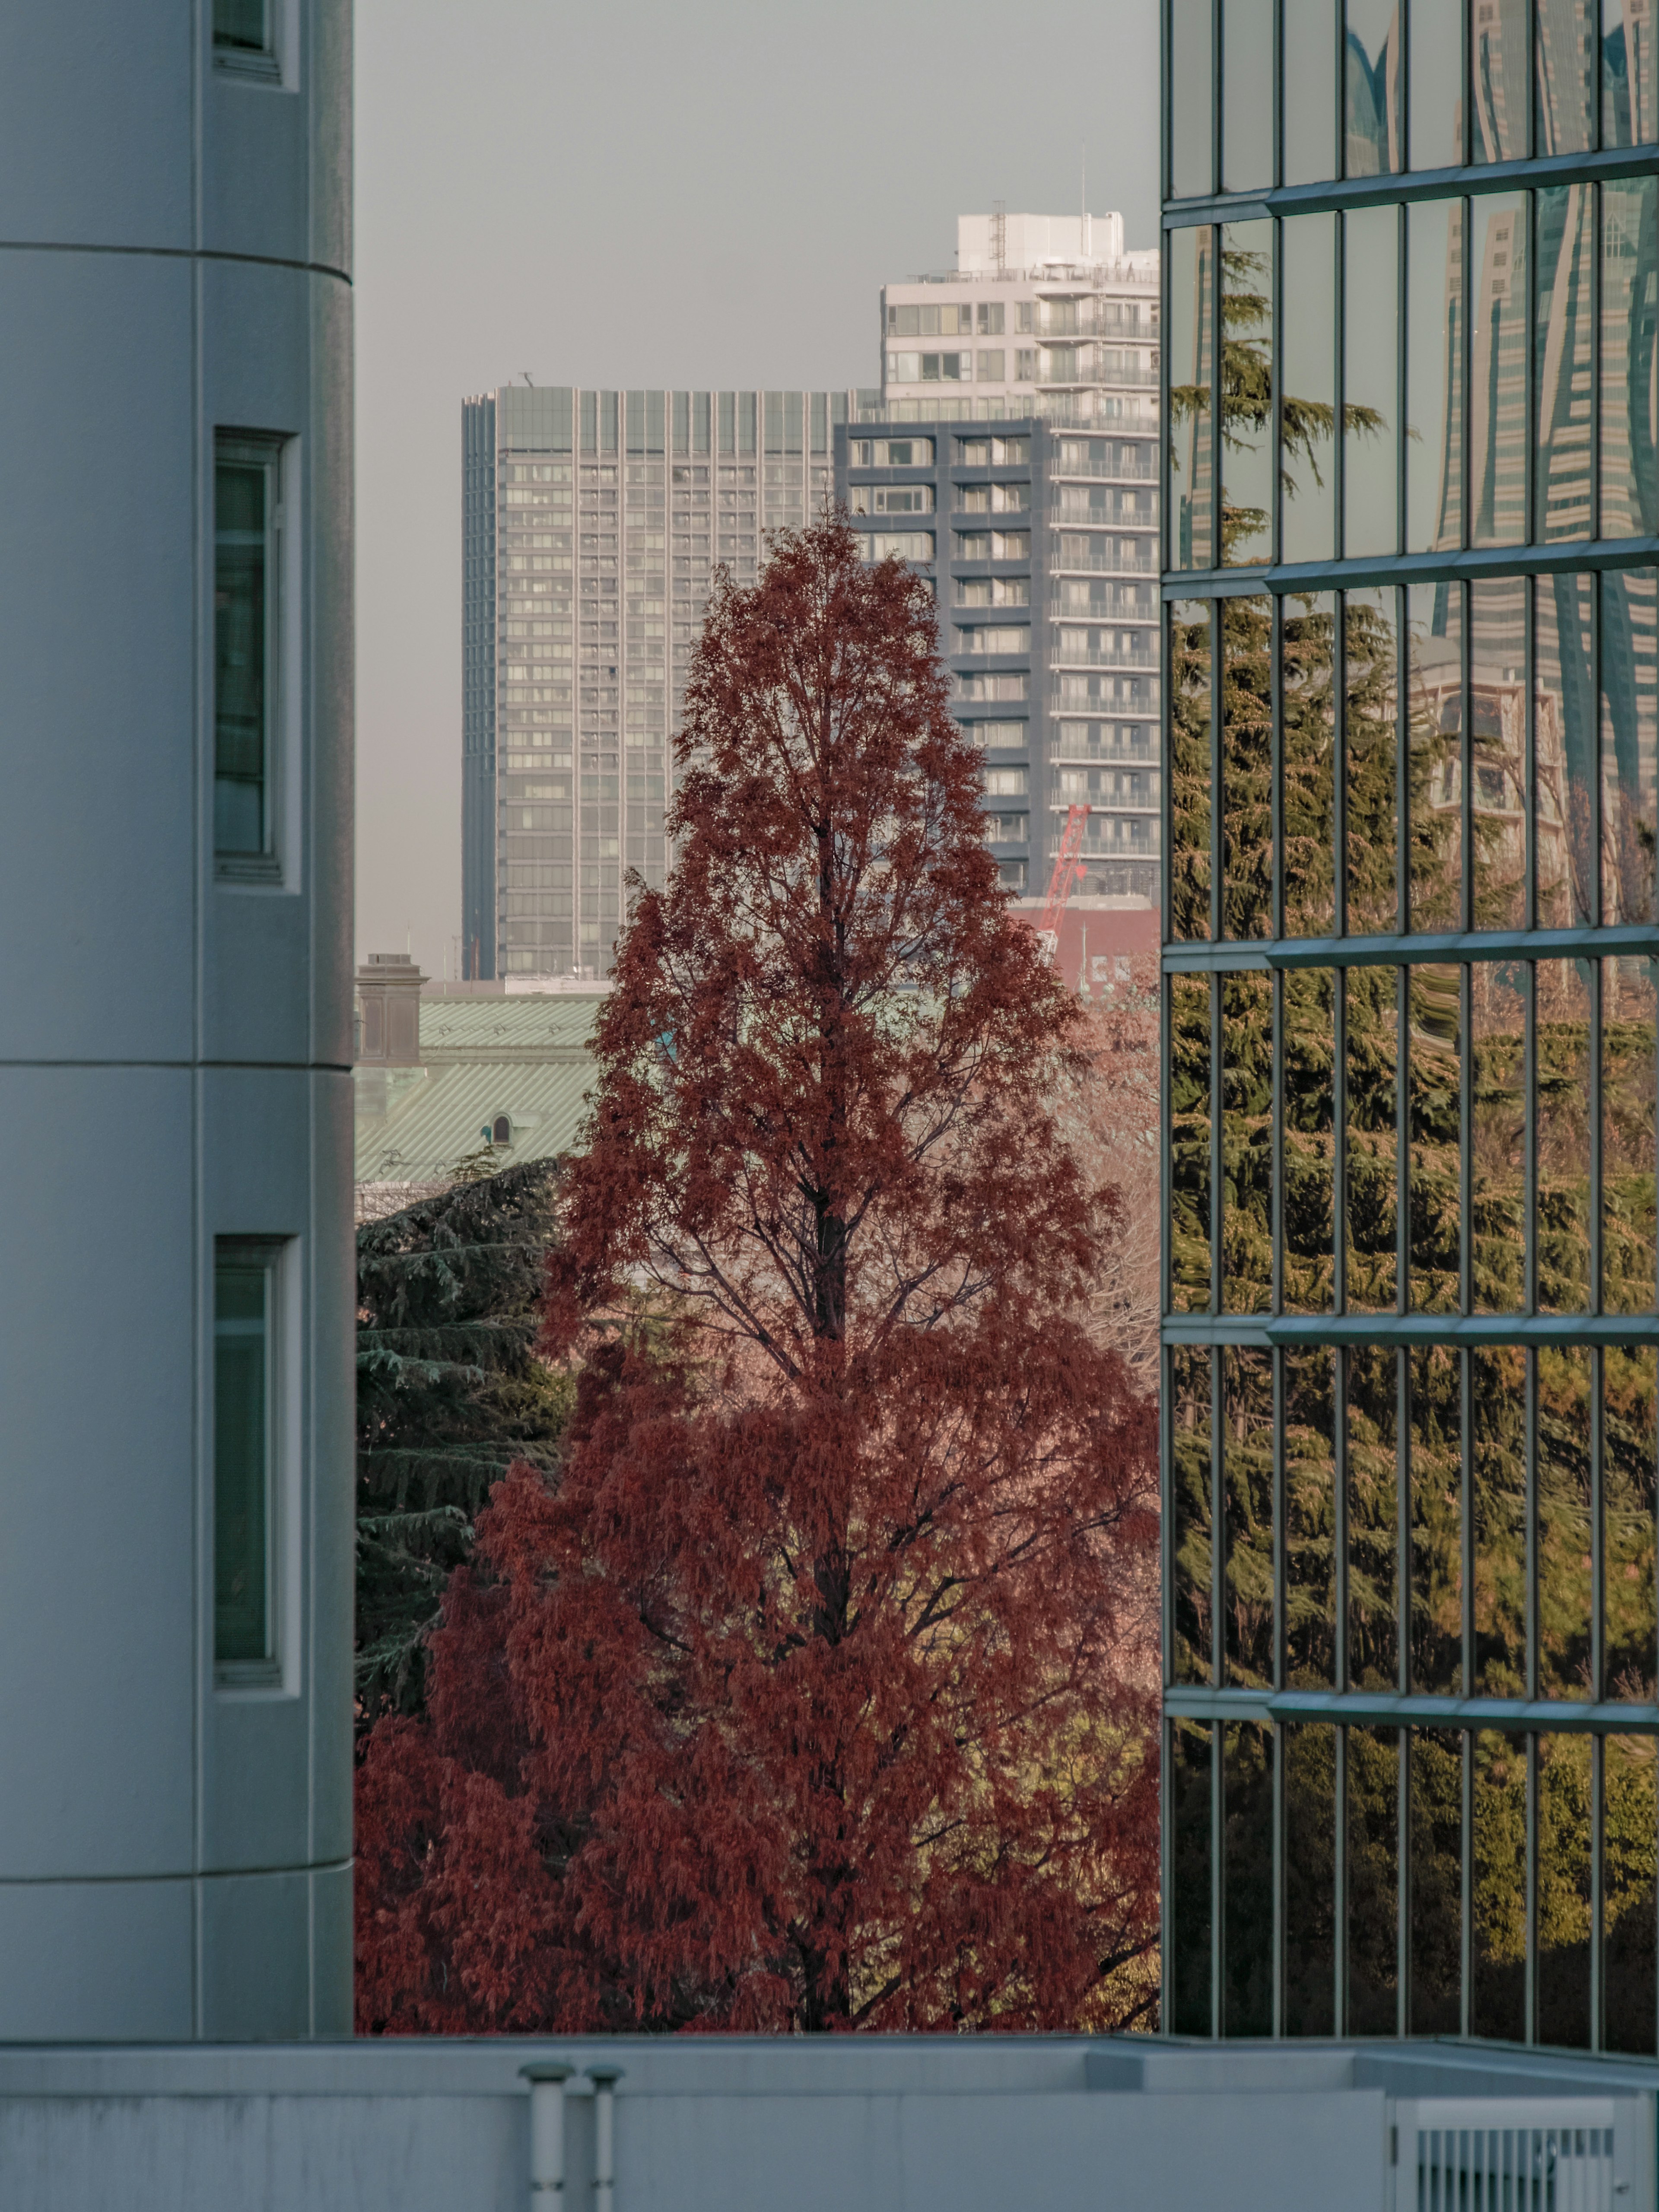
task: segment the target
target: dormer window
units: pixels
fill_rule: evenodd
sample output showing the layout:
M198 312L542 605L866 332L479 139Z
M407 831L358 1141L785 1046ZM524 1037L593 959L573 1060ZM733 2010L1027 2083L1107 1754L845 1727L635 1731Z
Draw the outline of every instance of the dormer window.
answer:
M494 1120L489 1132L490 1140L496 1146L510 1146L513 1138L513 1130L510 1117L505 1115L498 1115Z

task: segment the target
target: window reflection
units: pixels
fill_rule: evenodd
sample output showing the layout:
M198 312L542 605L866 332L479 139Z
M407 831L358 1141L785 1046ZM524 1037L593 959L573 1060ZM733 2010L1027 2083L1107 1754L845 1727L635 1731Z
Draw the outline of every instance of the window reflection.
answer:
M1659 571L1647 568L1606 572L1601 579L1601 921L1604 926L1650 923L1656 919L1655 863L1659 844Z
M1470 971L1470 1051L1471 1054L1470 1213L1473 1310L1477 1312L1516 1313L1526 1304L1526 1014L1530 978L1524 963L1474 963Z
M1410 20L1410 167L1418 170L1456 165L1462 161L1462 11L1454 0L1413 0Z
M1656 327L1659 323L1659 179L1609 179L1601 186L1600 534L1610 538L1659 534L1659 383L1656 375Z
M1582 1312L1588 1309L1589 1285L1589 1124L1591 1101L1591 981L1588 963L1545 959L1535 966L1536 1168L1536 1301L1540 1312Z
M1335 653L1335 599L1330 592L1288 596L1283 602L1281 634L1283 864L1285 890L1285 933L1290 937L1325 936L1334 933L1335 734L1333 677Z
M1348 1676L1352 1687L1390 1690L1399 1686L1397 1461L1398 1356L1394 1351L1358 1346L1344 1354L1346 1374L1346 1425L1349 1613Z
M1526 1359L1522 1346L1474 1349L1469 1355L1472 1506L1474 1528L1474 1695L1520 1698L1527 1695L1527 1601Z
M1392 1311L1395 1304L1398 1272L1398 1159L1395 1081L1399 1035L1397 971L1393 968L1365 967L1347 969L1345 979L1346 1094L1345 1179L1346 1234L1345 1289L1347 1310Z
M1211 986L1207 976L1174 976L1170 984L1170 1261L1173 1311L1206 1311L1211 1304Z
M1394 931L1399 924L1396 887L1398 653L1395 592L1386 591L1350 592L1345 597L1345 821L1346 842L1346 926L1350 935Z
M1475 582L1469 586L1470 823L1474 860L1472 910L1476 928L1519 928L1525 925L1527 795L1526 580L1521 579Z
M1398 2015L1398 1826L1399 1767L1398 1730L1356 1727L1345 1729L1346 1804L1347 1950L1346 2032L1356 2036L1395 2036L1401 2031Z
M1164 1977L1166 2021L1170 2033L1206 2037L1212 2033L1211 1731L1209 1724L1177 1720L1170 1725L1171 1850L1174 1880L1170 1907L1171 1944Z
M1410 2012L1408 2033L1421 2035L1457 2035L1462 2030L1462 1859L1463 1736L1458 1732L1417 1729L1410 1732Z
M1273 1207L1272 1019L1273 991L1271 978L1264 974L1231 974L1221 978L1222 1102L1222 1310L1233 1313L1265 1312L1271 1304Z
M1168 495L1171 563L1177 569L1206 568L1212 564L1213 440L1211 408L1213 348L1213 230L1205 226L1169 233L1169 317L1170 424L1166 448L1170 476Z
M1284 2027L1288 2035L1330 2035L1334 2030L1334 1779L1336 1730L1331 1727L1291 1726L1280 1731L1285 1771L1285 1905Z
M1595 709L1593 681L1593 578L1559 573L1537 578L1534 626L1535 762L1538 859L1537 925L1541 927L1586 927L1591 922L1596 884Z
M1609 1346L1603 1356L1602 1399L1605 1589L1603 1696L1651 1704L1656 1692L1656 1454L1659 1448L1656 1401L1656 1352L1653 1346Z
M1240 566L1271 558L1273 386L1272 312L1273 227L1270 222L1227 224L1222 231L1222 306L1221 437L1223 472L1221 551L1223 563Z
M1272 605L1266 596L1222 599L1215 605L1224 656L1222 707L1222 837L1224 874L1222 935L1231 939L1259 939L1272 936Z
M1274 1619L1273 1544L1273 1401L1271 1355L1262 1349L1226 1348L1217 1354L1223 1359L1224 1395L1223 1473L1225 1518L1225 1680L1235 1686L1272 1686L1273 1668Z
M1526 2039L1527 1757L1523 1737L1483 1730L1472 1739L1472 1941L1471 2032L1475 2035L1518 2042Z
M1410 775L1411 921L1416 931L1444 931L1459 927L1462 912L1462 587L1455 583L1411 586L1407 596Z
M1659 104L1656 104L1653 47L1654 26L1651 9L1645 0L1601 0L1601 142L1604 147L1647 144L1659 136Z
M1287 562L1332 558L1334 551L1334 469L1336 216L1330 213L1288 218L1281 226L1283 368L1281 480L1283 495L1281 558Z
M1206 197L1213 190L1212 115L1212 77L1211 0L1170 0L1171 191L1174 198Z
M1595 1695L1591 1677L1592 1498L1591 1462L1593 1425L1592 1354L1586 1346L1540 1346L1536 1352L1538 1684L1540 1697L1588 1700Z
M1535 81L1534 154L1540 156L1593 150L1596 143L1597 71L1597 17L1599 0L1538 0L1535 15Z
M1327 1346L1284 1352L1285 1525L1285 1674L1291 1687L1334 1687L1334 1554L1336 1523L1334 1487L1334 1352Z
M1409 1153L1410 1306L1415 1311L1455 1312L1460 1304L1462 1249L1460 1195L1462 1101L1462 971L1455 964L1418 965L1409 971L1409 1047L1407 1108Z
M1525 538L1528 435L1526 399L1528 288L1526 265L1526 195L1508 192L1477 197L1469 203L1471 227L1469 541L1474 546L1518 544ZM1477 0L1481 12L1509 5L1510 0Z
M1284 0L1283 94L1284 180L1287 185L1323 181L1336 177L1335 100L1336 42L1339 11L1332 0Z
M1583 1735L1552 1735L1538 1738L1537 2008L1536 2038L1542 2044L1585 2049L1590 2043L1591 1821L1591 1740Z
M1613 1735L1604 1741L1601 1796L1603 1917L1602 2048L1614 2051L1652 2056L1656 2051L1656 1832L1659 1827L1659 1801L1656 1797L1655 1737Z
M1397 550L1398 307L1398 210L1383 207L1352 211L1345 217L1344 465L1344 550L1349 556Z
M1610 958L1602 964L1601 1076L1601 1252L1603 1311L1651 1311L1656 1304L1655 1160L1656 1136L1656 963L1642 958Z
M1415 1349L1409 1356L1410 1390L1409 1445L1411 1594L1411 1687L1420 1693L1454 1696L1462 1694L1462 1433L1461 1353L1449 1346Z
M1401 10L1396 0L1346 0L1344 100L1346 149L1345 173L1349 177L1392 173L1402 167L1401 58Z
M1413 204L1407 209L1407 550L1455 550L1462 544L1462 350L1465 314L1462 274L1463 218L1461 200L1431 200Z
M1273 0L1223 0L1223 190L1230 191L1273 185L1273 54L1274 44Z
M1283 975L1283 1304L1287 1312L1328 1312L1333 1309L1334 1285L1334 1090L1333 1066L1335 979L1332 969L1290 969Z
M1471 0L1470 62L1473 118L1470 160L1480 164L1524 159L1528 154L1527 132L1529 106L1528 44L1529 0Z
M1255 1723L1235 1723L1224 1728L1224 1968L1222 1978L1222 2033L1228 2035L1265 2036L1272 2033L1275 1887L1273 1863L1273 1737L1272 1729Z
M1545 541L1583 538L1594 534L1592 442L1595 228L1593 187L1581 185L1540 190L1535 196L1537 256L1534 365L1536 415L1534 441L1534 538Z
M1170 608L1169 637L1170 709L1168 749L1171 830L1169 892L1172 939L1206 939L1211 935L1211 807L1214 781L1212 720L1212 623L1210 602L1179 602Z
M1171 1471L1174 1654L1173 1677L1177 1683L1203 1683L1211 1680L1212 1627L1211 1518L1212 1398L1209 1348L1182 1346L1170 1352L1172 1455Z

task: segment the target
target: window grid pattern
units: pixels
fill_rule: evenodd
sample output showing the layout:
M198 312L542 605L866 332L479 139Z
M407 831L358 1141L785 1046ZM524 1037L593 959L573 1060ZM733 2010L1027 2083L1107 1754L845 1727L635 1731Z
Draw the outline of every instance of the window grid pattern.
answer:
M1659 1255L1654 1192L1659 1061L1659 546L1654 331L1659 198L1646 11L1486 0L1461 11L1291 0L1170 0L1165 20L1164 980L1164 2029L1189 2034L1453 2034L1649 2055L1659 2049Z

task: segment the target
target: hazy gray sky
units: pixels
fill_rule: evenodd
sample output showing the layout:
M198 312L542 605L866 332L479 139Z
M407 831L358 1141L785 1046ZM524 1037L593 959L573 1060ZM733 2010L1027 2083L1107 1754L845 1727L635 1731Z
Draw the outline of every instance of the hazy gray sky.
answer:
M958 211L1076 210L1085 156L1091 210L1121 209L1131 246L1156 243L1158 46L1155 0L850 0L823 9L773 0L356 0L358 951L411 949L433 974L460 925L459 404L463 397L514 379L636 387L837 386L878 381L877 294L883 281L952 264Z

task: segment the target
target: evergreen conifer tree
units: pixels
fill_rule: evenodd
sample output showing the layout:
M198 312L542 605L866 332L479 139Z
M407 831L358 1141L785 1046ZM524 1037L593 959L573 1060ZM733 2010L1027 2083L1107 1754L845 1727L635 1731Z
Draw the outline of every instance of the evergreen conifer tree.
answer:
M358 1231L356 1689L361 1724L387 1711L416 1711L424 1701L425 1643L449 1571L471 1555L472 1521L491 1486L514 1461L550 1466L568 1413L568 1382L533 1355L543 1271L550 1242L556 1163L543 1158L492 1173L464 1161L455 1186Z

